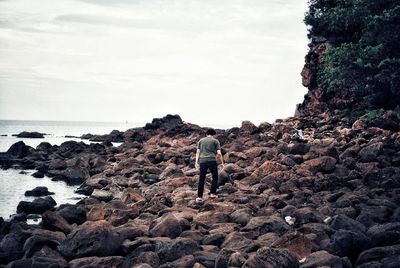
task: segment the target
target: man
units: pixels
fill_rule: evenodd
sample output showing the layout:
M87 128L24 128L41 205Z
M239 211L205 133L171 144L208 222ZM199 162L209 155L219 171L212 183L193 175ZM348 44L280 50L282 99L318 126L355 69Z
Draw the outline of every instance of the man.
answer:
M218 166L216 156L220 159L222 165L224 168L224 163L221 151L221 147L219 141L213 137L216 133L215 129L209 128L206 133L207 136L199 140L197 145L196 158L196 164L195 162L196 169L200 169L200 173L198 187L198 196L196 199L197 203L204 203L203 197L204 187L206 175L208 170L210 170L212 177L211 189L209 194L211 198L216 198L216 192L218 185Z

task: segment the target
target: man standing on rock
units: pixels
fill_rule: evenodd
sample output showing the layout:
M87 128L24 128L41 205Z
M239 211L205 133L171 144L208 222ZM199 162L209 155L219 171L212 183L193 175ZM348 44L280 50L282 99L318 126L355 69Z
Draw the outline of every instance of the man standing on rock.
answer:
M196 169L200 169L200 173L198 187L198 196L195 202L200 203L204 202L203 197L204 187L206 175L208 170L210 170L212 177L211 189L209 194L211 198L216 198L216 192L218 185L218 166L216 157L217 155L220 160L223 167L224 163L221 151L221 147L219 141L213 137L216 133L215 129L209 128L206 133L207 136L199 140L197 144L196 159L196 164L195 162Z

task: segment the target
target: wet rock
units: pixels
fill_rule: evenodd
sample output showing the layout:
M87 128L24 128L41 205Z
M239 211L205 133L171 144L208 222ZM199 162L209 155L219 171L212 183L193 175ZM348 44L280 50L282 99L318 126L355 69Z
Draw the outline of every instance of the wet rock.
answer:
M36 197L50 195L54 195L54 192L49 192L47 187L43 186L38 186L31 190L25 192L25 196L34 196Z
M36 178L43 178L44 176L44 175L41 171L37 171L33 173L32 176Z
M294 255L290 253L287 249L276 249L263 247L257 250L256 254L252 256L244 263L243 267L254 268L264 268L268 267L273 268L296 268L300 267L299 263Z
M7 154L17 158L22 158L28 155L31 149L32 148L28 146L22 141L18 141L20 142L15 143L7 150Z
M11 136L15 136L19 138L44 138L45 133L34 132L30 132L24 131L18 134L14 134Z
M193 253L199 250L199 246L194 240L186 238L178 238L168 241L163 241L157 244L155 252L157 253L160 259L161 263L173 261L178 259L186 255L193 255Z
M55 200L52 197L48 196L44 198L38 198L31 202L27 201L20 201L17 207L17 213L19 213L23 212L29 214L40 214L44 212L53 208L56 204Z
M98 257L114 255L120 247L122 241L119 236L113 233L110 223L103 221L98 221L96 222L87 222L76 228L72 231L60 245L58 249L63 256L67 259L79 258L89 256L100 256Z

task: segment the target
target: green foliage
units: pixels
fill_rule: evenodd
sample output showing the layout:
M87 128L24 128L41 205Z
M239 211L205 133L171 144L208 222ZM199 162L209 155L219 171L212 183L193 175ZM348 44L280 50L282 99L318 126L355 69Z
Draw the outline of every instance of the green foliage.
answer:
M368 112L367 114L363 116L362 120L367 124L368 124L373 121L380 117L384 114L384 109L376 109L378 110L373 110Z
M305 23L311 26L309 36L322 36L335 46L327 52L324 63L320 66L317 77L318 83L326 88L329 93L344 89L349 90L362 98L365 109L386 108L395 108L400 102L400 1L396 0L309 0L310 7L305 17Z

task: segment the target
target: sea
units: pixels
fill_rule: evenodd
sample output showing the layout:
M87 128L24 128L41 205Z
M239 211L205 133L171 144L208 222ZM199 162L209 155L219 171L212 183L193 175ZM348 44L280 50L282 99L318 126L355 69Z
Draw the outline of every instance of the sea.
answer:
M145 123L132 123L124 122L120 123L110 122L83 122L61 121L35 121L13 120L0 120L0 152L4 152L8 150L11 145L22 140L25 144L35 148L42 142L48 142L53 145L59 145L64 142L69 140L82 141L86 143L91 143L87 140L83 140L77 137L87 133L96 134L107 134L114 130L124 131L131 128L143 126ZM22 170L8 169L6 170L0 169L0 216L4 219L8 219L15 214L18 203L23 200L30 201L34 198L24 196L25 191L30 190L38 186L46 186L50 191L56 194L51 196L54 198L58 205L67 203L74 204L78 202L83 196L75 193L77 186L70 186L61 181L52 181L50 177L38 178L34 178L32 175L36 170ZM12 135L17 134L24 131L32 132L35 131L46 134L44 139L22 138L18 138ZM30 223L34 223L38 219L33 219ZM120 145L116 142L115 146Z

